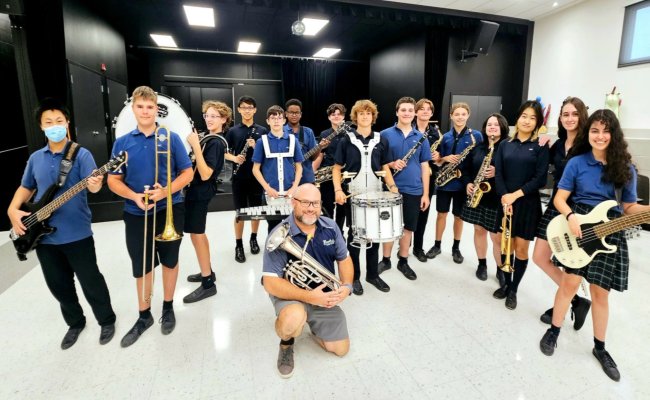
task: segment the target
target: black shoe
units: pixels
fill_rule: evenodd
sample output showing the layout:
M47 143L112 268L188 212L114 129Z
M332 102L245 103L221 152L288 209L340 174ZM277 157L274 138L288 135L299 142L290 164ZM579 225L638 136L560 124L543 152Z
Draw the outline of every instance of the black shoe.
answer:
M174 330L176 323L175 316L173 308L167 310L163 310L163 314L159 321L161 325L161 331L164 335L168 335Z
M496 299L501 299L499 300L506 298L507 294L507 288L506 286L502 286L494 292L493 293L493 297Z
M507 295L505 303L505 307L511 310L512 310L516 309L517 305L517 297L516 292L510 291Z
M140 317L134 325L122 339L121 342L121 347L125 348L130 346L138 340L142 333L152 326L154 321L152 315L147 318Z
M617 366L610 354L605 350L598 350L594 348L591 353L596 357L607 376L613 380L618 382L620 379L620 372L618 371Z
M459 249L452 249L452 257L454 262L458 264L461 264L464 260L464 258L460 252Z
M549 327L540 341L540 349L542 353L548 356L552 356L557 345L558 334L554 333Z
M405 263L399 264L398 262L397 269L401 272L402 272L405 277L410 280L415 280L418 278L417 277L416 273L412 270L408 264L409 263Z
M503 271L497 266L496 275L496 277L498 281L500 287L505 287L506 285L505 275Z
M244 263L246 260L246 259L243 247L236 247L235 252L235 260L240 263Z
M427 262L428 259L426 255L422 249L418 249L413 251L413 255L421 262Z
M364 291L362 286L359 280L354 280L353 283L353 289L352 293L356 295L363 295Z
M250 246L251 253L253 254L257 254L260 252L260 248L257 242L256 238L251 238L249 242Z
M426 254L426 257L430 259L432 259L434 258L441 253L441 251L440 247L434 245Z
M366 279L366 281L374 286L379 290L383 292L388 292L390 291L390 287L386 284L387 283L380 278L381 277L377 277L373 279Z
M391 263L390 261L386 262L382 260L382 261L379 262L378 267L378 274L380 274L390 269L391 269Z
M553 308L551 308L547 310L540 316L540 319L543 323L548 324L552 324Z
M86 326L82 326L81 328L69 328L64 337L61 343L61 349L65 350L69 348L75 344L80 334Z
M485 281L487 280L487 266L485 265L479 265L477 268L476 275L475 273L476 277L480 280Z
M202 277L201 273L196 273L198 274L192 274L187 276L187 281L190 282L194 283L198 283L202 282ZM214 282L216 280L216 276L214 272L212 272L211 274L211 278Z
M572 316L574 316L574 328L576 331L581 329L584 324L587 315L589 311L591 305L591 301L585 298L578 297L576 301L572 303Z
M183 298L183 303L194 303L217 294L217 290L216 285L212 285L210 288L206 289L201 285L198 288Z
M115 328L114 324L109 324L111 325L102 326L101 329L99 340L99 344L102 345L106 344L111 341L114 336L115 332Z

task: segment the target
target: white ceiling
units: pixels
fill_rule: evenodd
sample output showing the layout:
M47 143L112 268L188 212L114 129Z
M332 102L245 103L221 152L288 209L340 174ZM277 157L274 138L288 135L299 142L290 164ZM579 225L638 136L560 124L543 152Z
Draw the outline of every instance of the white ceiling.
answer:
M475 12L531 20L536 20L586 0L496 0L492 1L482 0L392 0L382 2L394 2L441 8ZM554 2L559 5L553 7Z

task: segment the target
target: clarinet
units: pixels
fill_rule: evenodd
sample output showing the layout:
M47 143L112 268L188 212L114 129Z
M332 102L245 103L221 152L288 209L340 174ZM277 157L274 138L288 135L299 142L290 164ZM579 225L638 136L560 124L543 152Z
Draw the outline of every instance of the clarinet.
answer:
M426 138L427 137L423 135L418 141L406 154L402 159L402 162L403 160L406 165L410 159L421 145ZM403 169L401 170L393 170L393 177L400 173Z
M248 140L254 136L256 128L257 127L253 126L246 139L245 145L244 146L242 150L239 154L238 156L246 156L248 151L250 147ZM236 164L233 168L233 176L236 175L239 169L243 163L241 164Z

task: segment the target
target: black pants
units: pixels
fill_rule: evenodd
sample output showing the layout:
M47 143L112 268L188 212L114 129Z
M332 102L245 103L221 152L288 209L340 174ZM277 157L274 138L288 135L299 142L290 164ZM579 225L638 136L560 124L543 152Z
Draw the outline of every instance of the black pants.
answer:
M420 211L418 219L417 229L414 233L413 240L413 250L423 250L423 239L425 232L429 214L429 211L435 206L430 203L435 190L435 183L436 175L435 173L430 177L429 196L430 204L428 208L424 211Z
M346 216L344 208L342 205L335 204L334 186L332 181L328 181L321 183L320 188L322 202L323 211L326 212L328 217L334 219L341 232L343 232L343 228L345 221Z
M379 243L373 243L372 246L366 249L366 280L374 279L378 277L379 247ZM361 275L360 266L360 253L361 249L351 245L352 236L350 228L347 245L353 263L354 271L354 280L359 280Z
M56 245L41 244L37 246L36 253L40 263L47 286L60 305L63 317L69 327L78 328L85 326L86 320L76 292L74 280L75 274L79 282L85 297L91 307L99 325L104 326L115 323L116 317L111 305L110 296L104 277L98 269L93 237L91 236L85 239L71 243Z

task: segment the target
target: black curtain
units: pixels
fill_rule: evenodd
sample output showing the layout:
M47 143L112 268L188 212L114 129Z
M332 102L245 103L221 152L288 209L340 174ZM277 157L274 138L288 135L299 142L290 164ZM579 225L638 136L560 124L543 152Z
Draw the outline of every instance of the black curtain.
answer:
M449 32L445 29L430 29L427 33L426 49L425 68L425 91L426 95L434 104L435 109L432 119L439 121L439 126L443 129L443 121L448 120L448 110L442 110L447 72L448 57L449 37Z
M321 131L329 126L326 114L327 105L336 102L336 84L337 80L336 63L332 61L318 60L282 59L282 77L284 101L293 98L299 99L303 104L303 111L301 124L312 128L317 136Z

